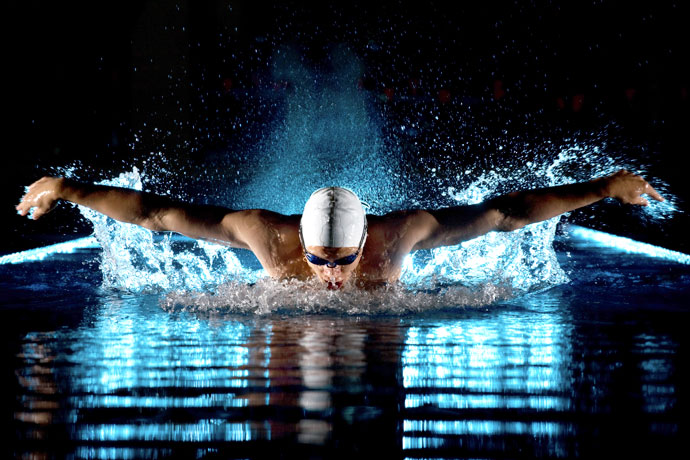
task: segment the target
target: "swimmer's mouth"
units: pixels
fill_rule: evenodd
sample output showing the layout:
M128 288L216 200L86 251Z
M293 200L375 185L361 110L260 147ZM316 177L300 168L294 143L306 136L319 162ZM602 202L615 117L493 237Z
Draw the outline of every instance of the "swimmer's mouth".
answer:
M343 283L340 281L334 282L328 281L327 284L327 288L331 290L337 290L341 288Z

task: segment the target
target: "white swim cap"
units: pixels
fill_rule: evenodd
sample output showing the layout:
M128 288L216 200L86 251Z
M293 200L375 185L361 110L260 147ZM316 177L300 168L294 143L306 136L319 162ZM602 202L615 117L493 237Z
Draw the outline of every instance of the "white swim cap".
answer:
M314 191L306 203L301 220L301 229L304 246L345 247L358 247L362 243L366 225L365 211L358 197L350 190L338 187L327 187Z

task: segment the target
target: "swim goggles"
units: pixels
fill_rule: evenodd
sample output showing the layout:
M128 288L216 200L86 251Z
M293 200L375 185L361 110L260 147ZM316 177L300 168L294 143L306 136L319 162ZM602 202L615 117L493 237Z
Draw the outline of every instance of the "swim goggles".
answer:
M304 243L302 232L302 226L300 225L299 231L300 241L302 245L306 259L311 263L315 265L325 265L329 268L334 268L339 265L350 265L356 260L362 248L367 232L368 225L365 217L363 233L357 250L355 253L333 261L326 260L308 252Z

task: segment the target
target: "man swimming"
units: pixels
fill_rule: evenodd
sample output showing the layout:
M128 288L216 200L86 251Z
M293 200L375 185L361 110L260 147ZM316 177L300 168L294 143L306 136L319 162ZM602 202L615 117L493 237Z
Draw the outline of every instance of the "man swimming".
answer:
M400 277L403 260L411 251L454 245L493 231L512 231L533 223L546 220L611 196L625 204L648 205L645 194L658 201L665 201L643 178L622 169L612 175L580 183L511 193L477 204L429 210L408 210L393 212L382 216L366 215L360 201L352 191L337 187L322 188L314 192L306 203L303 214L289 216L261 209L235 211L216 206L187 204L153 194L122 188L81 183L65 178L45 177L32 184L15 209L24 217L34 208L33 219L37 219L54 208L58 201L62 200L86 206L119 221L136 224L154 231L172 231L197 239L202 239L252 251L268 274L273 278L306 280L315 277L330 289L340 289L349 282L359 287L369 287L393 282Z

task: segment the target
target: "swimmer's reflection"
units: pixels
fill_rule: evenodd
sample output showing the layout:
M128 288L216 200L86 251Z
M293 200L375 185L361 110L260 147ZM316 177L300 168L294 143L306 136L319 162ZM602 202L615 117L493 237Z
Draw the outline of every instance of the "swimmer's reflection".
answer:
M367 440L393 448L397 446L398 397L393 389L400 387L397 377L400 363L400 348L389 344L401 343L406 331L399 327L389 328L380 325L360 325L354 320L310 319L272 321L269 327L253 335L249 344L251 351L247 367L257 373L263 372L268 392L252 392L246 395L249 407L270 406L276 416L269 421L272 439L293 435L298 443L312 445L330 445L336 440L343 445L360 445Z
M170 316L145 333L138 317L126 323L127 309L110 309L92 329L86 328L76 335L47 337L41 340L27 340L19 357L23 362L17 370L18 383L22 388L22 407L15 411L15 420L22 423L30 439L56 438L92 443L197 440L194 442L284 440L307 446L363 445L370 442L395 448L400 444L396 434L399 418L400 356L405 330L396 321L389 325L384 322L361 324L355 319L279 319L251 327L239 322L207 318L173 329ZM57 360L65 346L70 350L69 365ZM178 344L162 355L159 346L162 340ZM91 341L99 345L73 348L73 344ZM151 339L150 333L162 335Z
M33 362L31 366L21 371L17 371L16 375L20 385L38 396L49 397L57 394L57 387L51 366L54 359L50 349L39 343L28 345L20 356L29 359ZM26 397L23 401L24 410L16 412L15 416L18 420L39 424L48 424L52 422L53 416L51 409L57 408L57 404L49 401L42 401Z
M56 437L56 433L60 428L54 426L54 422L59 418L58 411L60 407L58 385L55 373L54 365L56 358L56 353L50 341L44 342L40 336L32 334L22 348L18 356L26 365L15 370L17 381L23 390L23 396L17 399L18 404L14 413L14 419L22 424L25 429L17 433L20 437L16 440L37 441L49 441ZM29 452L27 458L41 458L42 454L35 452Z

